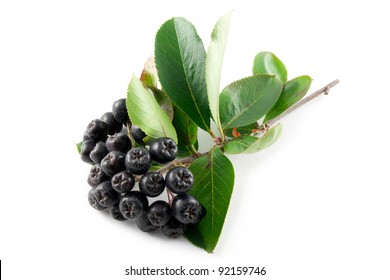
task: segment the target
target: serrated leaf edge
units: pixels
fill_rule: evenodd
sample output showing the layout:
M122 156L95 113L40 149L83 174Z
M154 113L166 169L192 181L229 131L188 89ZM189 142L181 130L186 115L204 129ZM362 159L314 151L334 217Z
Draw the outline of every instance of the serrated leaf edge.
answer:
M255 77L263 76L274 77L280 81L280 79L274 74L257 74L259 75L255 75L242 78L231 83L225 87L222 91L222 92L227 88L231 86L236 83L241 82L239 81L250 79L254 77ZM224 127L223 125L223 130L224 130L228 129L230 124L240 116L244 113L244 111L238 115L234 118L229 121ZM281 80L282 84L284 83ZM275 103L277 102L276 100ZM248 106L247 108L249 108ZM283 87L282 88L283 90Z
M189 89L191 93L191 97L193 102L194 102L196 109L201 119L203 124L206 129L206 131L210 131L210 119L207 125L207 123L204 118L202 113L201 112L192 92L192 88L189 86L187 73L185 69L182 64L180 65L183 67L183 71L185 74L187 86ZM194 27L194 28L196 27L189 21L183 17L173 17L168 20L167 20L161 25L156 33L156 36L165 24L172 20L175 22L178 19L182 19L188 22ZM204 45L198 33L195 28L196 36L197 35L200 40L201 43L204 50ZM177 28L175 23L174 25L175 31L175 35L178 39L177 34ZM181 51L179 52L182 60L183 62L183 57ZM156 64L157 74L160 72ZM155 50L156 48L156 41L155 39L154 48ZM171 99L172 102L177 106L177 104ZM180 46L180 41L178 40L177 39L177 41ZM203 129L203 128L199 126L199 127ZM207 100L208 102L208 97ZM211 111L210 114L211 116Z

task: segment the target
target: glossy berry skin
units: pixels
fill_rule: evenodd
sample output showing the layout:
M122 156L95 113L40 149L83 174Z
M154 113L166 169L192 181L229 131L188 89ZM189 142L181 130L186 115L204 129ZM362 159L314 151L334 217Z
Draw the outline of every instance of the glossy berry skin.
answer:
M132 190L135 184L135 179L133 175L130 172L126 171L121 171L113 176L111 180L111 182L113 189L119 193L126 193Z
M121 123L126 124L129 122L130 122L126 106L126 99L120 99L116 101L115 101L112 106L112 110L114 117L117 121Z
M102 160L100 164L103 171L107 176L111 177L115 175L115 174L125 170L125 162L124 164L125 158L125 154L117 151L112 151L107 154Z
M108 151L119 151L123 153L127 153L131 148L132 147L131 142L127 134L125 133L119 133L115 135L108 137L106 141L106 144Z
M159 228L159 227L152 224L151 223L148 218L145 212L143 212L135 221L137 226L141 231L146 232L151 232Z
M127 170L131 172L132 174L141 175L146 173L149 169L151 165L151 160L150 156L149 151L144 148L140 147L138 147L131 149L127 154L125 159L125 163Z
M80 154L82 161L86 162L87 163L93 164L94 163L90 157L90 154L92 150L93 150L95 146L95 142L92 140L85 140L87 141L83 141L82 146L81 144Z
M108 209L111 215L115 220L122 221L127 220L127 218L125 218L122 214L119 209L119 203L118 203L116 204L115 204L109 207Z
M85 132L83 136L83 141L90 140L91 140L95 142L94 140L89 137Z
M90 158L93 162L97 164L101 162L101 161L108 153L108 151L105 143L100 141L98 142L97 142L94 148L91 152L90 154Z
M143 139L147 136L144 131L141 130L138 126L132 125L130 129L130 131L131 135L136 142L141 145L145 145Z
M88 193L88 200L90 205L97 210L102 210L107 208L99 204L95 196L94 189L91 189Z
M91 187L95 187L99 185L101 183L107 180L108 178L101 168L99 164L94 164L96 165L93 165L89 173L87 181L88 183Z
M102 121L106 123L108 127L108 135L114 135L114 134L119 132L122 130L123 124L117 121L114 116L112 112L107 112L99 119Z
M99 204L105 207L108 207L113 205L119 202L120 198L120 194L115 191L112 187L111 185L111 181L105 181L97 186L94 190L94 194L96 199Z
M181 236L184 235L184 234L186 230L186 225L180 222L172 216L168 222L162 227L162 231L164 235L170 238L176 238Z
M170 138L166 137L162 137L157 139L150 144L150 149L149 149L151 156L152 160L154 160L160 163L166 163L171 161L175 159L177 155L178 151L178 148L175 142Z
M143 212L147 211L148 207L148 201L147 197L140 192L138 191L131 191L126 195L121 197L119 204L119 207L120 211L125 218L130 219L134 219L140 216Z
M147 216L151 224L155 226L162 226L166 224L169 220L171 217L171 209L170 205L166 202L161 200L157 200L159 201L156 201L150 205L147 212Z
M163 177L160 173L156 172L148 172L148 173L142 176L139 182L139 187L141 192L147 196L150 197L156 197L162 193L164 191L165 187L165 182Z
M179 166L170 170L166 175L165 180L167 188L174 193L183 193L189 191L193 185L194 181L194 178L192 173L189 169L184 167Z
M88 137L96 142L101 141L105 141L107 137L108 131L108 127L106 123L98 119L94 119L96 120L92 120L88 125L85 132L85 136Z
M177 195L174 199L172 203L172 215L180 222L184 224L191 224L198 223L203 216L202 213L202 207L198 200L191 195L186 193L182 193Z

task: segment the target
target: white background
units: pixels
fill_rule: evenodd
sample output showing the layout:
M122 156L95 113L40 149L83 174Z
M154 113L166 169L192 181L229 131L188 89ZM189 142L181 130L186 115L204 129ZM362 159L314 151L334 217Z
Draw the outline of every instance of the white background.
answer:
M268 274L262 277L241 277L245 279L390 279L390 256L389 101L388 70L390 45L387 40L390 21L383 1L242 1L74 1L2 1L0 5L0 119L1 123L0 254L4 279L152 279L124 276L124 270L130 266L205 268L216 269L220 266L265 266ZM311 92L337 78L341 81L327 97L321 97L283 119L283 135L274 146L258 154L231 156L236 172L235 187L225 225L218 246L212 255L193 246L184 239L168 240L157 234L143 234L132 223L120 223L91 208L87 201L88 186L86 182L89 166L80 161L74 145L79 141L88 122L110 110L113 100L125 97L127 85L132 74L140 75L145 59L153 54L154 36L160 25L172 16L184 16L195 25L207 48L211 31L219 16L234 9L221 86L251 74L252 61L257 52L266 50L274 52L289 68L289 78L308 73L314 79ZM210 140L202 133L201 140L203 150Z

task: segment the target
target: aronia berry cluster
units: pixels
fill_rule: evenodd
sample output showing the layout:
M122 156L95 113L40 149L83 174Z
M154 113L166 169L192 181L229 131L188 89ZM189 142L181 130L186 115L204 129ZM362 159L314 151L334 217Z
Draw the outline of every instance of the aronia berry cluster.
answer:
M196 224L205 216L204 208L195 197L187 193L193 185L194 179L192 172L184 166L174 166L165 174L160 171L149 171L153 162L160 164L167 164L175 159L178 153L178 148L175 142L170 138L165 137L156 139L147 146L144 142L145 134L139 127L132 125L127 112L125 99L119 99L113 103L112 112L107 112L99 119L92 120L86 129L80 151L81 159L85 162L93 165L89 173L87 182L92 187L88 194L88 199L91 206L98 210L108 209L114 219L121 221L134 220L137 226L141 231L148 232L161 228L164 235L172 238L183 235L188 224ZM155 200L151 205L148 198L155 198L161 195L165 189L167 194L167 200ZM129 134L135 141L131 141Z

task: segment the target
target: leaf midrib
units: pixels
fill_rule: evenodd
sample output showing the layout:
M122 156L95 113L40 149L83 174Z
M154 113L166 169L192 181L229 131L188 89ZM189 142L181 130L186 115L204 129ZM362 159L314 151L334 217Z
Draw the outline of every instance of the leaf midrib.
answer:
M211 176L211 180L210 180L212 185L211 186L212 191L211 189L212 203L212 209L211 228L211 232L214 239L214 224L215 206L214 201L215 197L214 190L214 179L213 181L214 175L214 161L213 157L214 157L215 148L213 148L212 152L210 155L210 166Z
M242 111L228 122L223 128L223 129L227 129L231 123L232 123L239 117L243 114L250 108L256 104L259 100L260 99L264 96L264 93L260 95L259 94L258 98L254 99L256 100L250 104L248 104L250 105L244 108L246 109ZM256 90L257 92L258 85L256 85Z
M184 66L184 59L181 50L181 44L179 39L178 34L176 27L176 21L174 21L175 34L179 47L179 53L181 60L182 63L181 64L183 68L183 71L185 76L185 80L187 84L187 86L190 92L190 95L196 110L199 114L201 120L206 129L209 129L209 126L206 124L204 119L202 113L201 113L196 100L195 99L192 91L192 87L190 86L188 77L186 69Z
M141 86L142 90L145 90L147 94L138 95L137 99L138 98L144 99L148 104L152 103L153 105L151 109L153 110L154 114L153 118L158 120L158 122L160 125L160 129L156 131L162 132L165 136L169 136L167 129L164 125L163 121L161 120L165 117L164 116L163 114L167 115L166 114L163 110L159 111L158 103L157 102L154 98L152 91L149 89L143 88L141 83ZM132 99L134 104L142 111L148 114L148 112L144 109L139 106L138 102L134 99L136 96L135 92L134 92L130 94L131 99ZM131 86L133 91L138 90L134 87L136 86ZM156 130L156 129L148 125L148 127L152 130ZM161 114L162 118L159 118L155 116L158 115ZM140 122L142 121L138 118Z
M165 136L168 136L167 132L163 124L163 123L160 118L159 118L153 117L158 120L158 122L160 125L161 129L160 131L164 133ZM155 114L159 114L157 106L156 108L155 100L151 100L153 104L152 109L153 110ZM140 107L138 108L146 113L148 112L143 109L143 108ZM149 92L148 93L148 94L152 93L147 89L144 89ZM133 98L134 104L137 104L134 99ZM164 114L166 113L162 111L161 113ZM153 128L149 126L152 130ZM149 98L151 97L147 97L145 98Z

